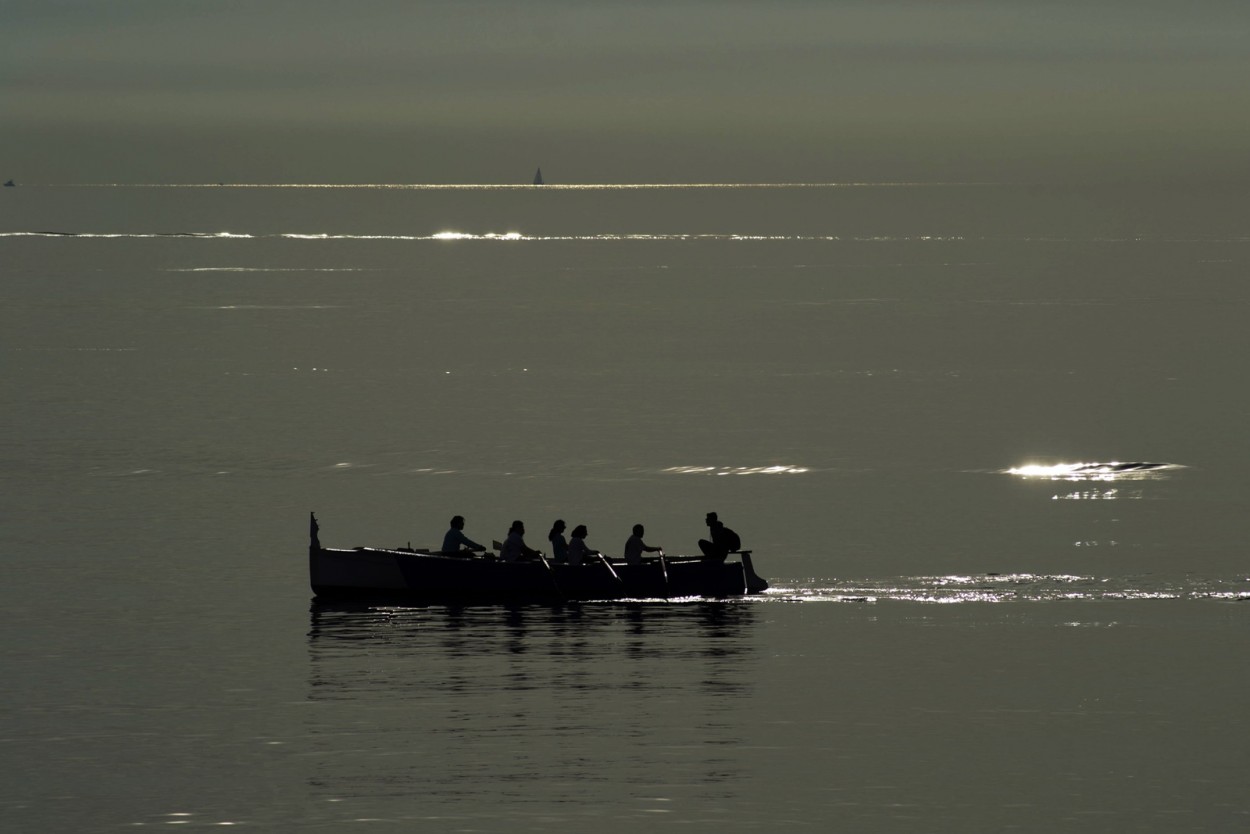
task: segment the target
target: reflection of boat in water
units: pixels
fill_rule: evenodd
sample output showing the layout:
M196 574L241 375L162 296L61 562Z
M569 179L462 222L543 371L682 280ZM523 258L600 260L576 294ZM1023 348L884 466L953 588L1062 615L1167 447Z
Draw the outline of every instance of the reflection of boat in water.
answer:
M657 558L634 566L602 559L577 565L551 563L546 560L503 562L492 553L453 555L425 550L364 548L336 549L322 547L318 537L319 527L314 516L310 517L309 567L311 587L318 599L366 598L402 602L480 601L484 602L678 598L683 597L722 598L761 593L769 584L754 573L750 551L739 551L739 561L709 562L699 557Z
M369 817L398 820L403 829L503 831L551 813L543 829L617 830L614 820L637 821L641 798L654 796L658 761L681 801L657 798L645 803L694 823L723 817L726 797L746 795L757 759L742 755L760 724L760 687L776 651L765 639L765 610L753 604L625 602L614 604L529 604L404 606L317 600L309 604L307 688L290 726L301 752L289 761L289 774L302 772L312 807L322 808L328 829L348 828L366 803Z

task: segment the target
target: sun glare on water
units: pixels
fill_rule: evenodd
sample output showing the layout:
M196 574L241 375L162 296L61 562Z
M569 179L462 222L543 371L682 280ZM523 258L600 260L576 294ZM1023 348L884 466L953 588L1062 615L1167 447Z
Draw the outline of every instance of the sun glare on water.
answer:
M525 237L520 232L491 233L477 234L454 231L443 231L433 234L431 237L436 240L521 240Z
M1007 473L1024 477L1045 478L1061 478L1083 472L1087 464L1057 464L1051 465L1030 464L1009 469Z
M808 467L789 465L773 465L769 466L681 466L669 467L661 470L666 473L687 474L729 475L755 475L802 474L810 471Z
M1176 464L1151 462L1128 462L1113 461L1048 464L1028 464L1006 470L1006 474L1035 479L1081 481L1100 481L1133 480L1162 477L1167 471L1182 468Z

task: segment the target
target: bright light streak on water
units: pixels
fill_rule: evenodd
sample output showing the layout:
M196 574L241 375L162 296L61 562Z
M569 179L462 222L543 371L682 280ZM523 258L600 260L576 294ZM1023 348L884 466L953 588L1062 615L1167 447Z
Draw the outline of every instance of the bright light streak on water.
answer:
M1007 183L985 182L885 182L855 181L822 183L618 183L544 184L540 186L530 183L484 184L479 183L439 184L366 183L347 184L315 183L22 183L23 188L148 188L307 189L418 190L484 191L507 190L557 191L729 189L800 189L887 188L982 187L1002 186Z
M171 268L163 271L174 273L230 272L237 273L328 273L351 272L365 272L370 270L352 267L344 268L309 267L284 267L280 268L268 267L194 267L190 268Z
M808 467L789 465L771 465L773 466L752 467L680 466L666 468L660 471L665 473L682 474L741 475L747 475L802 474L811 471Z
M1101 489L1078 490L1063 494L1057 494L1051 497L1054 500L1116 500L1122 497L1119 489L1111 488L1113 489ZM1140 498L1140 495L1136 495L1127 497Z
M924 242L962 242L963 236L912 235L904 236L852 236L799 234L789 235L781 234L759 235L732 233L612 233L545 235L528 234L516 231L479 233L445 230L429 234L361 234L317 232L244 233L222 232L115 232L33 231L0 232L0 238L11 237L104 239L147 239L188 238L204 240L264 240L275 239L317 241L386 241L559 242L613 242L634 241L647 242L686 241L755 243L760 242L841 242L871 243Z
M523 235L518 232L475 234L453 231L444 231L432 235L431 238L437 240L476 240L480 239L491 240L520 240L525 239Z
M1073 575L987 574L980 576L923 576L837 581L831 584L823 580L774 580L772 588L759 600L786 602L853 602L866 603L899 602L938 604L1119 600L1134 601L1181 600L1250 601L1250 577L1210 578L1188 576L1178 578L1077 576Z
M1006 474L1032 479L1079 481L1109 481L1157 479L1166 477L1171 472L1185 467L1177 464L1152 462L1090 462L1047 464L1028 464L1006 470Z

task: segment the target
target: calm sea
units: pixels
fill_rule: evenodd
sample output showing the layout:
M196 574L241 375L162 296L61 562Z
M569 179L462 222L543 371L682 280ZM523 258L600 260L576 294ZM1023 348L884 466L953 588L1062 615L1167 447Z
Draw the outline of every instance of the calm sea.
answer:
M1250 197L1214 186L899 184L790 186L564 187L19 186L0 190L0 551L6 570L0 589L0 829L65 832L238 826L260 831L1230 831L1249 825L1250 568L1247 564ZM634 522L669 553L693 552L710 509L738 531L773 590L750 602L409 609L318 607L307 588L307 515L317 511L327 546L436 545L454 513L476 540L501 539L514 518L540 543L554 518L590 527L589 544L618 553Z

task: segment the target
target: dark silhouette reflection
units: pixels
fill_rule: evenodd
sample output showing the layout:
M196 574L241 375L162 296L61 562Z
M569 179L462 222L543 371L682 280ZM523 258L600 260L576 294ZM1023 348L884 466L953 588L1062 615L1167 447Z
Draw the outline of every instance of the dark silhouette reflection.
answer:
M584 822L588 815L635 813L640 802L680 802L709 811L746 786L745 762L737 752L754 711L757 607L750 603L660 604L392 608L314 604L311 610L308 732L317 750L309 782L323 801L362 796L419 799L423 813L470 818L503 817L543 810L544 817L565 812Z

